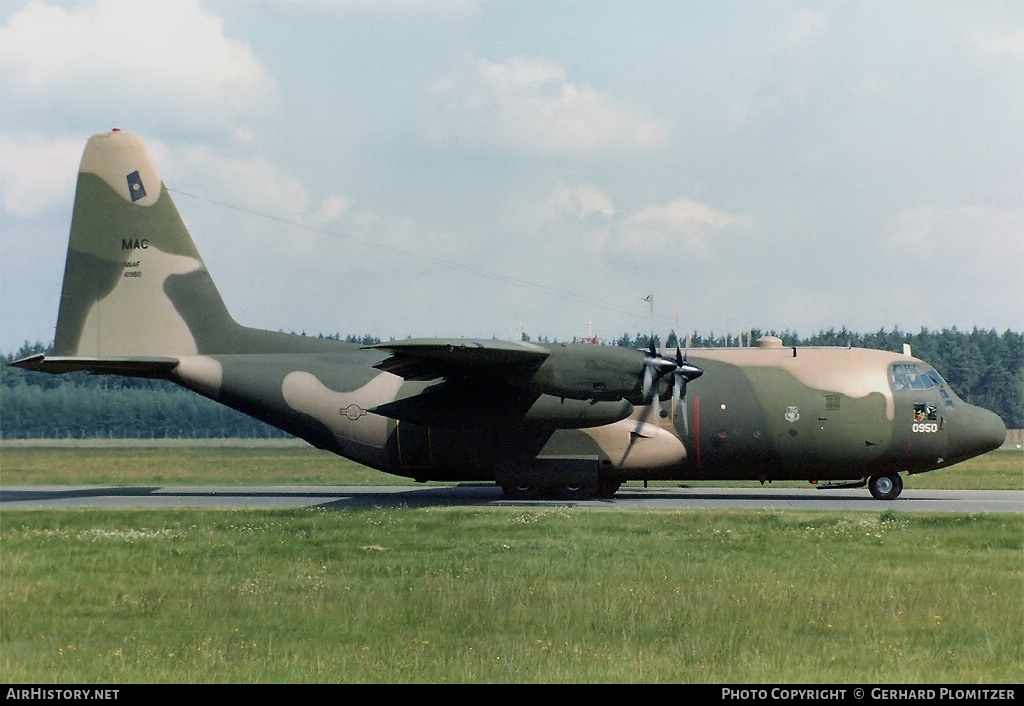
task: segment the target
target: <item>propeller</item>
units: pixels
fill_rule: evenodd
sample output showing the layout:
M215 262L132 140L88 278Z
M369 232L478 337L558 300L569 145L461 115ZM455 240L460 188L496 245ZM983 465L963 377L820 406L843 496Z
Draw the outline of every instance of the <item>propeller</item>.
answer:
M660 402L658 388L663 378L670 375L672 379L671 417L673 422L677 406L685 399L687 383L700 377L704 373L701 368L689 362L677 343L675 359L663 356L657 350L652 336L644 363L643 393L644 398L653 408L655 404ZM683 404L684 430L688 430L688 421L685 416L687 410Z
M680 350L677 343L676 352L676 368L672 371L673 379L671 418L674 421L676 407L682 402L683 422L684 433L688 432L688 421L685 403L686 384L704 374L701 368L688 362L686 356Z
M657 350L652 335L647 353L644 362L643 397L649 404L658 399L658 386L665 375L672 373L676 366L676 362L661 355Z

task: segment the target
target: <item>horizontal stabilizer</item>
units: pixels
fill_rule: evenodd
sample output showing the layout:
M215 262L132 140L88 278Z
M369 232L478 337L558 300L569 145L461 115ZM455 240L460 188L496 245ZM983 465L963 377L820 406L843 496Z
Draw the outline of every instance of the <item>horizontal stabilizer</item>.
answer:
M95 374L114 374L137 377L154 378L165 378L179 363L179 359L171 357L149 356L78 357L74 356L47 356L42 353L13 361L10 365L31 371L60 374L84 371Z

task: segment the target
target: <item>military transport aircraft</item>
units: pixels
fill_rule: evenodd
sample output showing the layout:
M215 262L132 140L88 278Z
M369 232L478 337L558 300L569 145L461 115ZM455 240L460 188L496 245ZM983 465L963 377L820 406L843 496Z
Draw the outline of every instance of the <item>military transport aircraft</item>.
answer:
M367 346L243 327L231 317L140 138L116 129L89 139L80 166L52 355L34 355L12 363L24 369L53 373L78 371L166 379L278 427L314 445L379 470L421 481L492 481L512 497L612 497L626 480L807 480L822 487L867 486L874 498L893 499L903 490L902 471L912 474L945 467L1002 445L1006 427L995 414L961 401L933 367L905 353L847 348L788 347L778 338L764 337L751 347L687 351L635 350L603 345L460 339L412 339Z

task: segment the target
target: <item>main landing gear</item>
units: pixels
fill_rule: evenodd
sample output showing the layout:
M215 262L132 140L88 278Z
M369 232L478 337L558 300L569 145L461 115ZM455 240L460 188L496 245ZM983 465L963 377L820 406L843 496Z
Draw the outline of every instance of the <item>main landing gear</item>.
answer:
M502 489L507 498L514 500L528 500L545 499L568 500L578 501L599 498L612 498L621 486L621 481L600 480L596 485L588 483L569 483L562 486L516 485L502 485Z

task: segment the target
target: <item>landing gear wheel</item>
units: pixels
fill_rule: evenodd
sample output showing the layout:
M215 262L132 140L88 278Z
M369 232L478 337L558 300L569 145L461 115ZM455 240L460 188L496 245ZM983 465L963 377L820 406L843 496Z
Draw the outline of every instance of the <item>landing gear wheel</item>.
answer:
M586 485L573 483L569 483L561 487L551 488L551 495L556 498L562 500L570 500L575 501L582 500L586 500L594 497L594 490Z
M602 498L612 498L617 492L621 486L622 481L600 480L597 497Z
M869 480L868 488L871 494L875 499L884 500L894 500L900 495L903 489L903 482L901 476L896 472L872 476Z
M526 500L537 499L541 497L541 493L540 488L534 486L524 485L502 485L503 492L507 498L515 500Z

